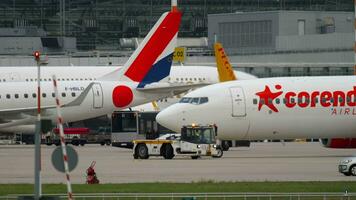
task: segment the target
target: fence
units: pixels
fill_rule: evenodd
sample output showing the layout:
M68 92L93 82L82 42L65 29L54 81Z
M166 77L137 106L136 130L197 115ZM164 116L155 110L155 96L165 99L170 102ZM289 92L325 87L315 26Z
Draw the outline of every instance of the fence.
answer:
M344 192L346 193L104 193L82 194L75 194L74 197L77 200L156 200L154 199L163 200L356 200L356 193L350 193ZM0 200L12 200L17 199L22 196L30 196L27 194L22 195L18 195L0 196ZM50 195L46 195L47 199L67 199L66 194L52 194Z

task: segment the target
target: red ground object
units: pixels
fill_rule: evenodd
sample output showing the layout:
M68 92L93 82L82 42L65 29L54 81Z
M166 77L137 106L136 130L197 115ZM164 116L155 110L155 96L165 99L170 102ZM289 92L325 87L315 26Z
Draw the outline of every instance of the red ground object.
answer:
M86 172L87 174L87 178L86 183L89 184L99 184L99 181L96 175L96 173L94 169L94 167L96 163L96 161L93 161L89 167Z
M90 130L89 128L64 128L64 134L88 134ZM54 128L53 130L55 134L58 134L59 132L59 128Z

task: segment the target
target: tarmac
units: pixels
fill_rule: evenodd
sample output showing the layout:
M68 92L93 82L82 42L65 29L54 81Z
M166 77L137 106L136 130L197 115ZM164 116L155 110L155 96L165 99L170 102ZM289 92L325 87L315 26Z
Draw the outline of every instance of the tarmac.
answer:
M291 143L251 143L251 147L230 148L222 158L215 158L205 157L194 161L188 157L176 157L172 160L165 160L159 157L151 157L147 160L133 160L132 150L108 146L102 146L94 144L74 147L80 157L77 167L69 174L73 183L85 183L86 178L85 173L92 161L96 161L95 170L101 183L126 183L149 182L187 182L210 181L329 181L355 181L356 177L348 177L338 172L338 164L341 159L356 154L354 149L330 149L322 147L319 143L300 143L295 142ZM0 145L0 183L34 183L34 145ZM55 170L51 162L51 156L55 146L42 145L42 166L41 177L43 183L65 183L65 175Z

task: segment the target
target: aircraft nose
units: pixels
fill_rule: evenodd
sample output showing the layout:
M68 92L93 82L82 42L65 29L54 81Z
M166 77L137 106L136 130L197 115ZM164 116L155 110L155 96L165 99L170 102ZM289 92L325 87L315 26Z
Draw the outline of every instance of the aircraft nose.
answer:
M158 114L156 117L156 121L161 125L169 129L178 133L180 132L181 126L179 122L178 124L178 120L179 118L178 113L174 106L174 105L165 109L158 113Z

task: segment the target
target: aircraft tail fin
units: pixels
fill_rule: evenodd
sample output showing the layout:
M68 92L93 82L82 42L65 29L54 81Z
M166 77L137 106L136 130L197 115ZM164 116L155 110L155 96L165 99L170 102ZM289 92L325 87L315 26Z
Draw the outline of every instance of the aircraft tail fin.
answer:
M138 88L142 88L147 84L160 81L161 80L169 75L172 63L173 53L176 46L178 32L181 20L181 12L176 8L172 9L172 10L163 14L156 23L138 47L133 53L123 67L101 77L100 80L117 80L139 82Z
M226 55L221 43L216 42L214 45L214 48L216 61L219 77L219 81L222 82L228 81L237 80L237 77L236 77L228 58L227 55Z

